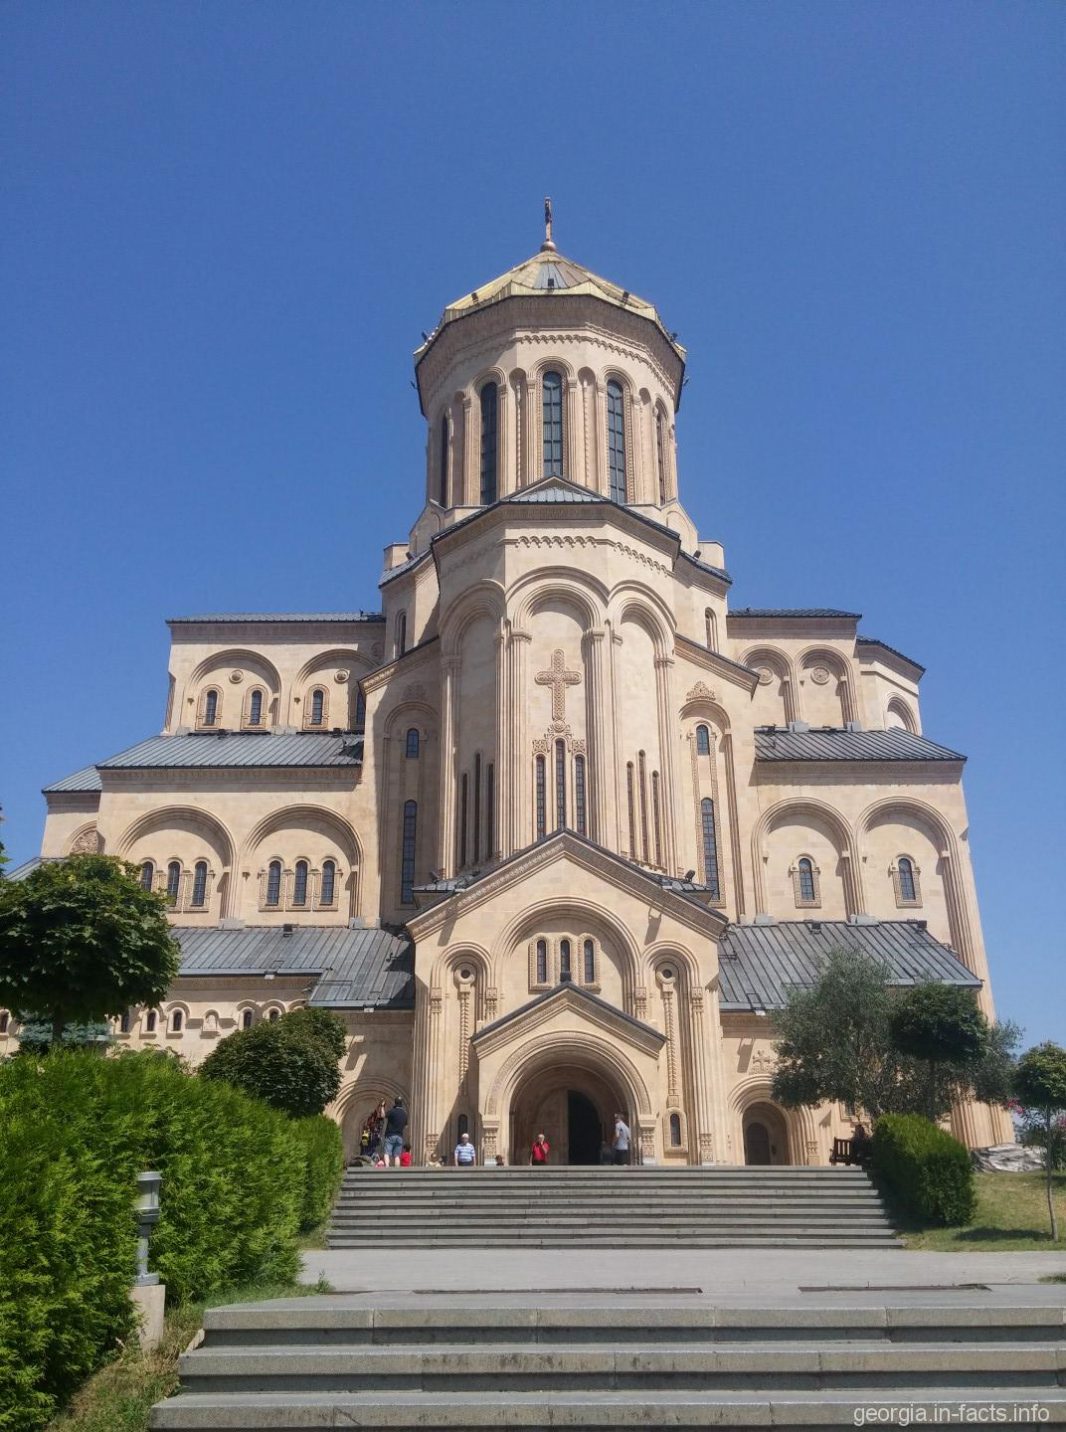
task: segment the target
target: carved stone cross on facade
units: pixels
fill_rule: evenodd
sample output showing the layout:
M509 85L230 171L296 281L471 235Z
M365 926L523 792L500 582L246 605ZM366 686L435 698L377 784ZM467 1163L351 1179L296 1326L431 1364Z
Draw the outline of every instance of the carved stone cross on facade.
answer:
M535 675L536 684L551 686L552 690L552 719L560 721L565 719L565 695L566 687L578 684L581 679L579 672L566 670L564 652L557 648L552 655L550 668Z

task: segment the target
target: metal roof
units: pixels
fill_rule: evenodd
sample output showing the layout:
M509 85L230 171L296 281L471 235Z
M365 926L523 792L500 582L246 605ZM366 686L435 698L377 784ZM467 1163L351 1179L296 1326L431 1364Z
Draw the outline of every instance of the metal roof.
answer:
M889 982L897 986L932 981L969 988L979 988L981 982L961 963L955 954L931 935L921 921L913 920L852 924L847 922L810 920L753 925L730 925L719 943L720 999L722 1011L732 1012L782 1008L788 989L813 985L821 970L826 956L835 949L862 953L887 967Z
M837 609L821 608L807 608L793 609L771 608L762 609L750 607L730 609L728 616L733 617L799 619L806 618L844 618L857 620L861 619L861 614Z
M2 877L9 881L22 881L43 863L44 859L39 856L35 856L6 872Z
M413 947L407 936L380 929L353 929L346 927L293 927L290 935L281 927L205 928L173 928L182 949L180 976L306 976L311 984L309 1003L314 1006L407 1009L414 1008Z
M829 728L814 728L804 731L782 728L757 728L755 734L756 760L762 762L835 761L916 761L921 762L964 761L966 756L902 729L864 731Z
M362 758L363 738L349 733L337 735L312 733L274 734L226 733L195 733L152 737L99 763L99 769L277 767L348 767L360 765Z
M878 639L859 635L855 638L858 646L878 647L898 657L923 674L927 668L897 649Z
M96 766L88 766L44 788L42 793L69 792L98 792L102 789L100 778Z
M512 504L549 503L604 503L609 501L601 495L564 480L548 479L506 498L502 500Z
M247 623L348 623L384 620L381 612L350 612L282 613L217 613L167 618L167 625L234 622Z

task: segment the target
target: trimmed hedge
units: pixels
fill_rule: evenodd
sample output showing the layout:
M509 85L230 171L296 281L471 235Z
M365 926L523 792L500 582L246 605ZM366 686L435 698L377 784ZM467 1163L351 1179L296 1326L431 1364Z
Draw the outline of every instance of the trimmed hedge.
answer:
M346 1047L344 1025L328 1011L299 1010L234 1033L222 1039L200 1067L203 1079L223 1082L265 1102L295 1118L319 1114L336 1096L342 1079L339 1061Z
M295 1121L228 1086L188 1075L175 1060L151 1052L106 1059L87 1051L57 1051L41 1061L26 1055L0 1066L0 1120L5 1161L0 1187L0 1423L1 1432L30 1432L43 1426L76 1387L133 1329L129 1290L135 1271L136 1238L133 1211L137 1172L151 1167L162 1173L161 1216L151 1238L150 1261L175 1301L206 1297L243 1282L290 1280L298 1270L298 1231L320 1221L342 1164L339 1130L323 1117Z
M874 1169L901 1210L923 1223L936 1225L961 1226L970 1223L974 1215L976 1199L975 1181L969 1154L964 1145L924 1117L914 1114L887 1114L877 1120L872 1141L872 1159Z

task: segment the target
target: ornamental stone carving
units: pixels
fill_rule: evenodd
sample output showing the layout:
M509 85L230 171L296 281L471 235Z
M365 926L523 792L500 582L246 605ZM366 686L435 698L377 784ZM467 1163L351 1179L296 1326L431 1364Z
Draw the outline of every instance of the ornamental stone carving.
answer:
M815 666L810 671L810 676L813 683L820 685L824 685L828 683L830 679L830 673L826 667L822 666Z
M97 830L94 826L80 833L71 845L70 854L74 855L81 854L95 854L100 852L101 844Z
M700 680L688 691L686 698L688 702L699 700L717 702L719 698L716 692L708 687L706 683Z
M771 669L764 666L754 668L758 674L758 680L760 685L769 685L773 679L773 673Z
M334 678L335 682L339 684L344 684L350 679L350 672L346 670L339 670L335 673Z
M230 673L229 678L230 682L234 684L240 684L243 679L243 673L239 670L235 670Z

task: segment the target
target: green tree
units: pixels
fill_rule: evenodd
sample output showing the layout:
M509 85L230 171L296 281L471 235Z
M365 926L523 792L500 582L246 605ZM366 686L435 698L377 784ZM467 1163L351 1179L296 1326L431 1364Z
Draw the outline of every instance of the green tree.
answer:
M178 972L180 949L167 924L165 896L142 889L136 868L107 855L80 855L41 864L22 881L0 881L0 1003L22 1015L45 1017L50 1024L54 1044L59 1042L66 1024L90 1024L119 1014L131 1006L158 1004Z
M339 1091L341 1077L339 1058L347 1044L342 1020L326 1011L301 1010L235 1033L222 1040L201 1066L201 1077L230 1084L297 1118L320 1113ZM342 1040L338 1052L338 1029Z
M1052 1241L1057 1241L1058 1231L1054 1199L1053 1176L1059 1133L1060 1117L1066 1109L1066 1050L1052 1042L1045 1042L1029 1050L1019 1059L1014 1076L1014 1092L1024 1111L1030 1128L1038 1130L1042 1137L1031 1140L1045 1148L1046 1192Z
M954 1101L972 1094L976 1081L982 1083L982 1094L1004 1100L1011 1091L1005 1080L997 1089L990 1061L993 1052L1001 1058L1006 1031L1002 1028L994 1041L990 1024L978 1008L972 990L929 981L900 992L894 1000L890 1021L891 1040L898 1053L915 1061L923 1073L924 1115L934 1123L949 1112Z

